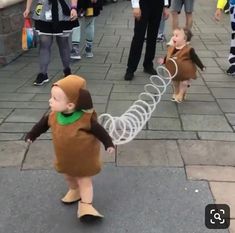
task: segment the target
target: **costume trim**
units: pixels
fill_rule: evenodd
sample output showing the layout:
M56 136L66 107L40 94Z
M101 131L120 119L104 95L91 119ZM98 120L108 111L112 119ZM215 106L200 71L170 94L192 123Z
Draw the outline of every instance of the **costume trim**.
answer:
M71 124L78 120L83 116L84 113L81 109L80 111L76 111L71 114L72 115L67 116L60 112L57 112L56 115L57 122L61 125L66 125Z

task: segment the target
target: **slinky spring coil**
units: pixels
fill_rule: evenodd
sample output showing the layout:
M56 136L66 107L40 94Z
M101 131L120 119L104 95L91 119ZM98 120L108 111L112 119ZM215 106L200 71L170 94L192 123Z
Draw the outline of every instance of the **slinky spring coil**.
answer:
M158 75L153 75L149 78L151 83L144 85L144 92L140 93L137 101L135 101L120 117L112 116L107 113L101 114L98 119L101 124L107 131L113 140L114 145L119 145L127 143L134 139L136 135L140 132L150 118L160 100L161 100L161 96L165 93L167 87L171 82L171 81L176 75L178 71L178 67L174 59L169 58L175 66L175 72L173 76L169 72L166 67L162 66L162 65L157 67L157 71ZM161 75L165 73L167 75Z

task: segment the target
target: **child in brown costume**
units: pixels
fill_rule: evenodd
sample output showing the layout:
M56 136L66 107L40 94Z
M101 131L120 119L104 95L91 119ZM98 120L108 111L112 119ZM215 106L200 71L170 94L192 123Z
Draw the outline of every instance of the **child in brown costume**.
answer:
M191 47L189 43L191 39L192 35L191 31L188 29L178 28L174 30L172 39L173 45L170 45L167 50L167 56L163 59L159 58L157 63L164 64L169 71L172 76L175 74L176 68L174 63L170 59L174 59L177 65L178 69L176 76L172 79L173 87L173 95L171 100L180 103L184 100L186 93L187 89L190 85L192 79L196 79L196 64L201 70L205 70L205 66L204 66L192 47Z
M55 169L64 175L69 187L67 194L61 199L63 203L67 203L67 204L79 201L77 217L79 218L87 216L98 217L104 217L92 206L93 194L92 176L93 176L100 172L101 168L100 155L100 144L99 139L104 145L106 150L111 154L114 150L114 146L110 137L104 129L97 121L96 113L93 108L92 100L90 94L85 88L86 83L84 79L78 76L70 75L53 84L51 91L51 96L49 103L51 110L49 114L42 117L41 119L26 136L25 141L32 142L39 136L50 128L52 132L52 138L56 157L55 160Z

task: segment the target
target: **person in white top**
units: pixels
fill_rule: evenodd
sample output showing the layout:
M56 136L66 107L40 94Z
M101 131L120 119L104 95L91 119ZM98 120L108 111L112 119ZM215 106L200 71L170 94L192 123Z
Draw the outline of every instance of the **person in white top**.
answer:
M157 34L159 26L161 19L162 13L169 14L167 8L166 8L169 4L168 0L131 0L133 11L133 15L135 19L134 34L131 45L126 72L125 77L124 75L124 80L132 80L134 76L134 72L135 72L138 66L141 56L143 46L146 32L147 30L146 49L143 65L144 67L144 72L152 75L157 74L156 70L153 67L153 62L155 55Z

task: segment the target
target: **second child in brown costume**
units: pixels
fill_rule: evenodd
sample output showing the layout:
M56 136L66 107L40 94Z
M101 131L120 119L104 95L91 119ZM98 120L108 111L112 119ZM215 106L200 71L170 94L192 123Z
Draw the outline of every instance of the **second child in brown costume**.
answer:
M101 168L100 155L100 140L104 145L105 149L111 154L114 150L114 146L110 137L104 129L97 121L96 113L93 108L92 100L89 92L85 89L86 83L84 79L78 76L70 75L53 84L51 91L51 97L49 101L51 112L43 117L32 129L26 136L26 141L33 142L39 136L50 128L52 132L52 139L56 156L55 159L55 169L64 175L69 187L67 194L62 198L62 202L67 203L71 203L79 201L77 216L80 218L88 216L99 217L104 217L92 206L93 196L93 190L92 177L100 172Z
M169 59L173 59L176 63L178 68L176 75L172 80L174 93L171 100L180 103L184 100L186 93L188 87L189 87L192 80L197 78L196 73L196 64L201 70L205 70L205 66L204 66L192 47L191 47L189 43L191 39L192 35L191 30L187 29L178 28L174 30L172 40L173 45L170 45L167 50L167 56L163 59L158 59L158 63L162 64L164 63L166 67L169 71L172 76L175 74L176 70L175 64Z

